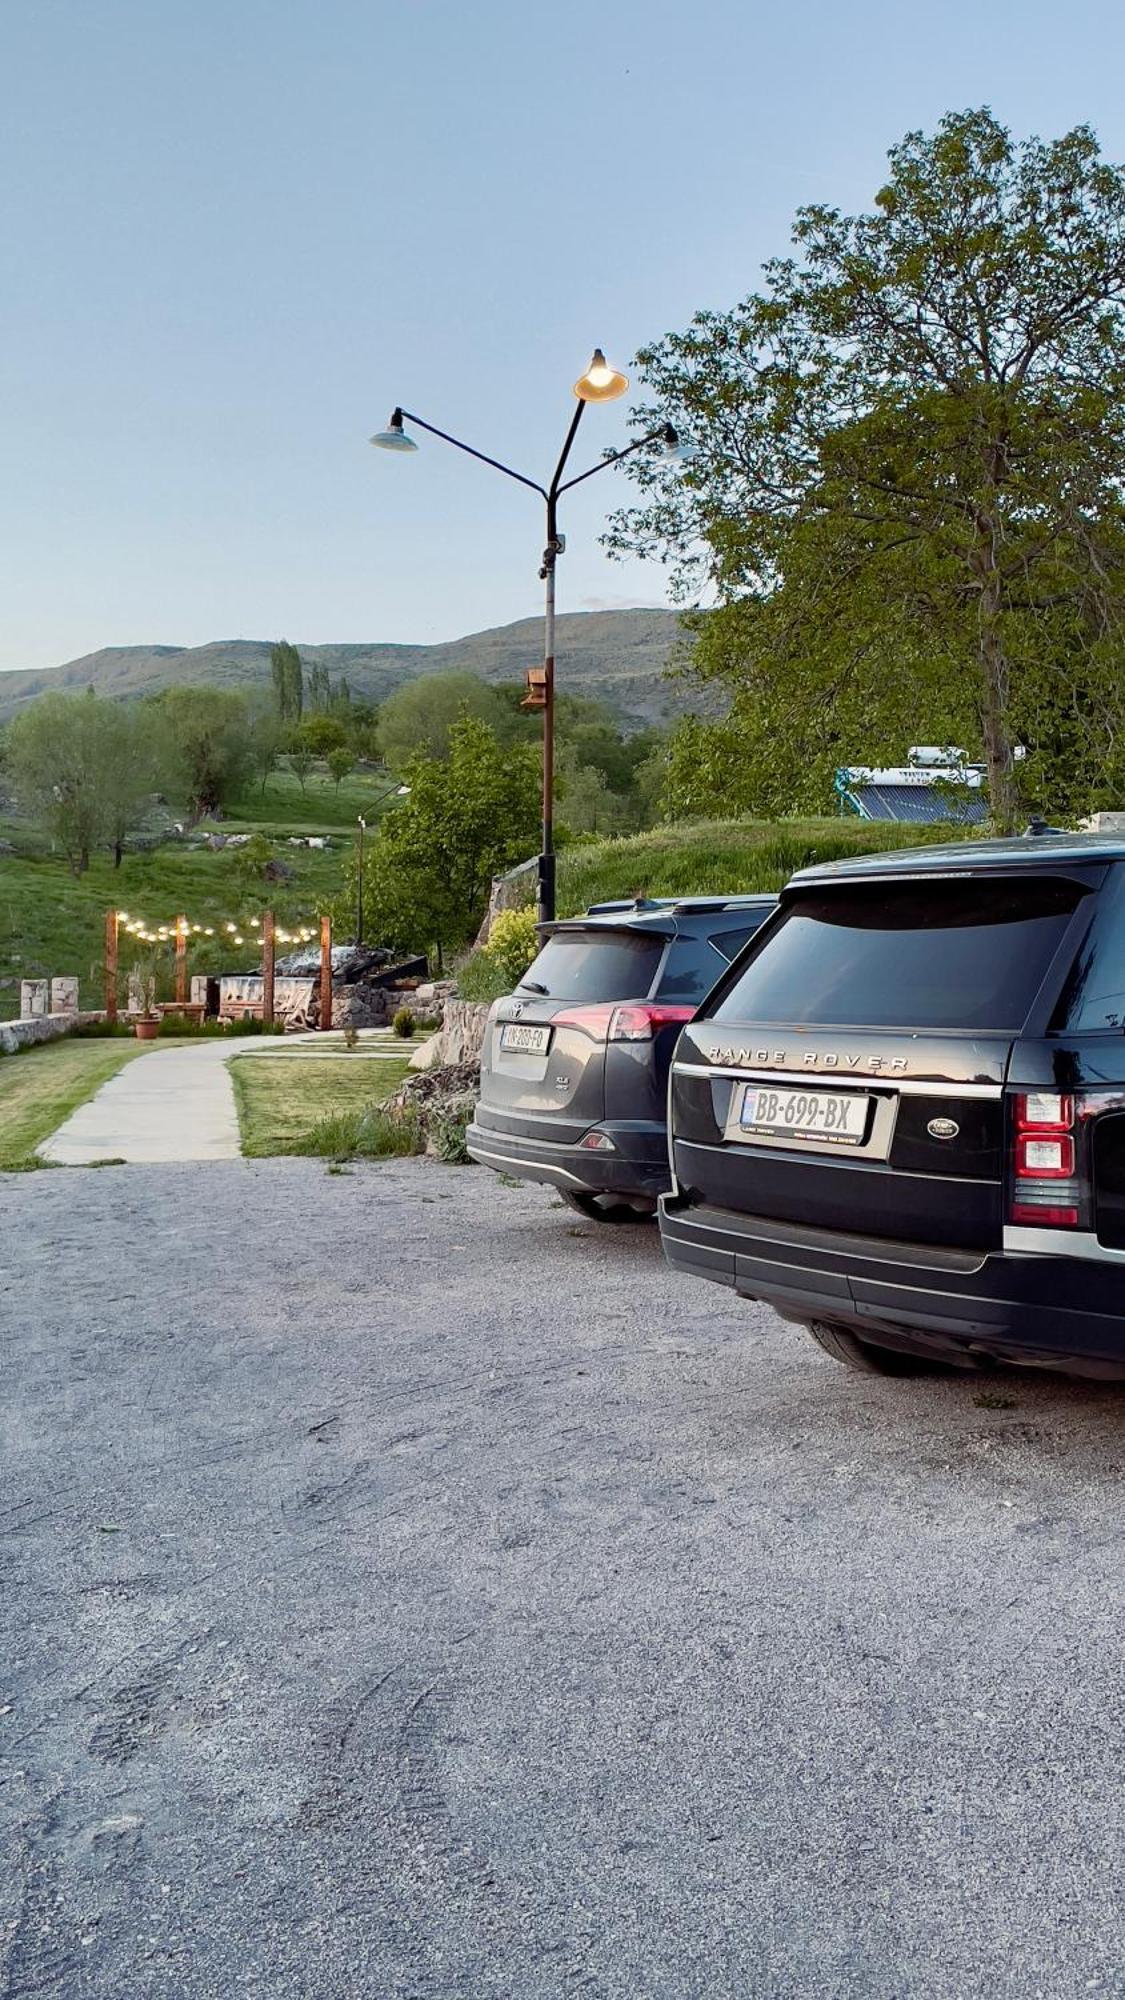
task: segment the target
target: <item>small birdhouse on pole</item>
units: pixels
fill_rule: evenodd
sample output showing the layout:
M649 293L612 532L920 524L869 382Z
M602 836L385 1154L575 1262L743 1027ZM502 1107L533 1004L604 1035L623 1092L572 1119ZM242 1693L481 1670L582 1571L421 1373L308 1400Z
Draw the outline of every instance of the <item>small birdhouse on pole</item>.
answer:
M527 669L526 676L528 692L521 702L520 707L531 710L543 710L547 705L548 674L546 666L535 666Z

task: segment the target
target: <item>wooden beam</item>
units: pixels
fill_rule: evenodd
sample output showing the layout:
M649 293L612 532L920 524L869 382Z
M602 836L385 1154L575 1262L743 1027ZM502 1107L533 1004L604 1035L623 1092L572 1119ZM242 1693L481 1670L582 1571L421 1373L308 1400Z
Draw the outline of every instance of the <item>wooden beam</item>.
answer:
M330 916L322 916L321 923L320 1015L319 1026L322 1031L331 1030L333 1009L332 992L332 929Z

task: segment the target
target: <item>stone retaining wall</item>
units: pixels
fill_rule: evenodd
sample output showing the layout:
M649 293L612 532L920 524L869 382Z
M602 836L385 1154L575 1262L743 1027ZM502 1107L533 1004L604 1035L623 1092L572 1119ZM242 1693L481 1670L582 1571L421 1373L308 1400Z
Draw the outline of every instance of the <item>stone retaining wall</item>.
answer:
M72 1013L68 1012L0 1022L0 1053L13 1054L21 1049L60 1038L79 1026L92 1022L100 1018L96 1013Z

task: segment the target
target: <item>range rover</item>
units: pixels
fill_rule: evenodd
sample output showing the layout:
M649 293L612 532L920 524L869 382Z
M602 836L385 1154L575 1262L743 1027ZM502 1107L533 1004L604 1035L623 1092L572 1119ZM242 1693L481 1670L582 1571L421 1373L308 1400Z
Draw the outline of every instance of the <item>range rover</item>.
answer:
M935 1360L971 1366L999 1359L1110 1375L1125 1373L1125 840L1066 834L918 849L808 868L791 879L776 910L681 1035L670 1083L671 1192L660 1202L663 1250L677 1269L724 1284L805 1325L834 1359L867 1372L903 1373Z

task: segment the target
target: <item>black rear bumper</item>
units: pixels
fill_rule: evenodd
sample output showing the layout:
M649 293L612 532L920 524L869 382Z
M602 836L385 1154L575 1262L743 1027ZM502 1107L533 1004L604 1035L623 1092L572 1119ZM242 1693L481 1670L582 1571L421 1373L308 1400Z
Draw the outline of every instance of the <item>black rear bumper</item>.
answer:
M653 1201L671 1186L666 1127L662 1122L638 1121L605 1122L591 1129L607 1134L613 1144L613 1151L592 1150L572 1141L556 1140L483 1122L481 1106L466 1133L466 1147L473 1159L500 1172L562 1188L643 1198ZM549 1133L549 1121L542 1121Z
M835 1321L875 1340L914 1345L955 1359L988 1356L1034 1365L1059 1365L1079 1357L1117 1370L1125 1364L1125 1267L1058 1255L1014 1255L998 1251L967 1250L850 1235L744 1215L668 1196L659 1203L662 1244L669 1263L680 1271L732 1287L745 1297L763 1300L790 1319Z

